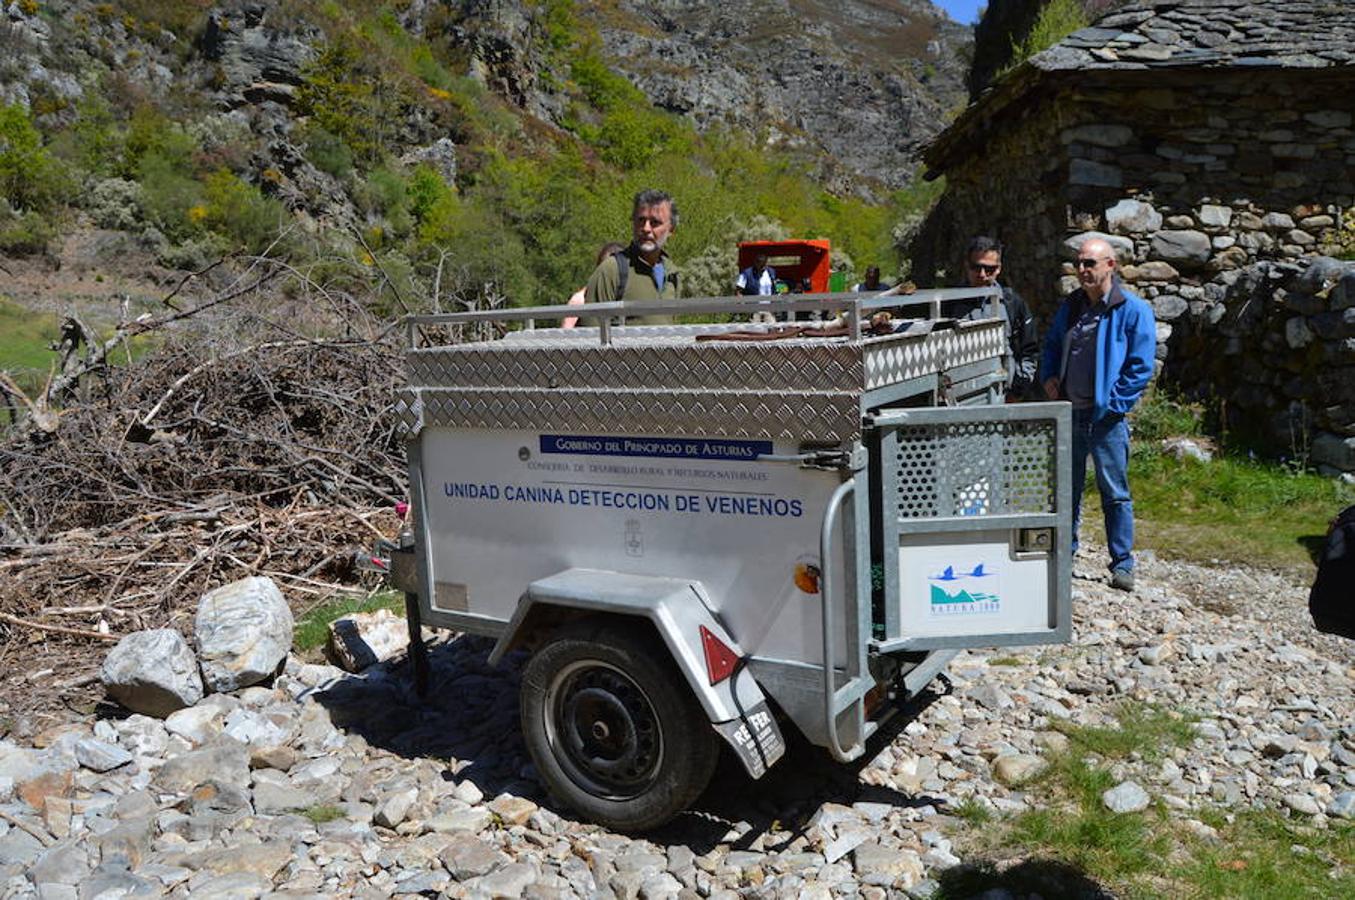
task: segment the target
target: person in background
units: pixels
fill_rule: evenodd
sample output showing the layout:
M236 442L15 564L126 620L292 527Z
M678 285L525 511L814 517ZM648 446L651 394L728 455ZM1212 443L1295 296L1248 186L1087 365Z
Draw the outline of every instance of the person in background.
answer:
M1006 330L1012 361L1007 388L1008 402L1030 399L1035 388L1040 349L1035 321L1022 297L1013 288L997 283L1002 269L1003 245L994 238L980 235L973 238L966 247L965 268L966 282L969 287L985 287L1000 286L1002 290L1002 307L1006 320ZM979 302L967 313L966 318L979 318L985 315L985 303Z
M1079 288L1068 295L1059 307L1044 342L1042 365L1043 385L1048 399L1067 399L1073 406L1073 535L1073 550L1077 548L1077 532L1088 454L1092 457L1105 522L1112 587L1126 591L1133 590L1133 510L1127 474L1129 458L1129 430L1125 418L1145 391L1154 371L1156 328L1153 311L1145 301L1124 287L1117 275L1117 260L1109 243L1102 238L1090 238L1083 242L1075 258Z
M600 248L595 259L595 267L605 259L625 249L625 245L615 242L609 242ZM576 306L585 304L586 286L576 291L566 303L571 306ZM568 317L561 321L560 328L565 329L574 328L579 321L578 317Z
M865 271L865 276L863 281L852 286L851 290L854 292L879 292L887 289L891 286L881 281L879 266L871 265Z
M768 266L768 257L764 254L759 254L755 257L754 264L741 271L737 277L735 284L738 294L746 296L769 296L775 293L777 278L775 269Z
M623 250L603 259L591 274L585 289L585 302L640 301L676 300L680 296L679 275L663 247L678 225L678 209L672 197L664 191L648 189L639 192L633 197L632 220L632 242ZM671 324L671 315L637 317L638 324Z

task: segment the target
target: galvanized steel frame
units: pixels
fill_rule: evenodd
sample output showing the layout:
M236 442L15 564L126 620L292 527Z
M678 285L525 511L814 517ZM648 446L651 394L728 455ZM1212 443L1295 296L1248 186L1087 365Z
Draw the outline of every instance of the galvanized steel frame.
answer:
M1038 633L965 635L961 637L904 637L897 604L886 602L885 639L871 642L872 649L881 652L1065 642L1071 637L1071 603L1064 601L1071 593L1071 487L1072 427L1070 406L1065 403L1033 403L985 407L984 422L1048 422L1052 430L1053 457L1048 475L1055 482L1045 511L984 512L968 515L951 510L948 515L902 517L883 507L881 518L886 598L895 596L899 586L898 555L890 550L898 546L900 536L909 533L947 533L1048 528L1054 531L1049 553L1052 558L1048 630ZM883 411L872 416L873 426L881 431L881 494L886 500L900 495L899 468L888 463L897 446L899 430L909 426L945 426L973 423L973 412L962 408L924 408Z

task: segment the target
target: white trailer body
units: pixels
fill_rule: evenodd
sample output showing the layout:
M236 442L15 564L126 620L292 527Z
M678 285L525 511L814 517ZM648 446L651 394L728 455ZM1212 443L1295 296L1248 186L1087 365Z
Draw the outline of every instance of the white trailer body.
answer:
M618 827L648 827L687 803L714 755L692 732L694 717L709 722L756 779L785 750L776 711L840 760L855 758L884 714L935 677L956 648L1060 641L1069 638L1069 414L1066 404L1002 405L1008 347L1001 316L964 322L944 315L948 303L999 302L993 290L936 291L912 297L809 296L787 305L845 312L846 333L745 341L747 325L617 327L613 317L671 311L749 312L760 302L740 299L587 306L599 328L511 330L481 341L426 342L427 331L577 313L560 307L413 319L409 387L396 404L408 433L414 526L411 543L393 562L417 622L499 637L491 661L520 646L533 652L524 672L523 724L533 756L552 790L590 817ZM862 329L874 308L901 305L920 314L886 335ZM686 703L685 717L666 722L662 706ZM666 701L667 681L681 690Z
M835 472L758 461L760 455L797 453L791 442L611 434L566 435L496 429L431 429L424 437L425 520L432 554L447 577L437 583L439 607L506 622L512 615L526 584L575 567L700 580L725 625L747 653L821 664L821 614L818 596L801 591L795 584L797 566L819 568L819 527L829 498L840 482ZM827 568L842 583L841 563ZM838 634L839 653L846 652L845 635Z

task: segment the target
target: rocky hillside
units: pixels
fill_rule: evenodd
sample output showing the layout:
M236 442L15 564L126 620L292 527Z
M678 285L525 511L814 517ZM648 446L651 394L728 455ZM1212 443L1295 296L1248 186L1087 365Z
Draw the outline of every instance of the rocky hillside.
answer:
M601 22L605 45L617 64L658 106L687 115L703 127L720 124L756 135L767 143L805 150L818 162L824 181L838 193L875 181L892 189L905 185L916 171L918 154L964 97L964 83L973 35L926 0L850 0L836 3L819 0L707 3L700 0L664 0L660 2L621 2L618 16Z
M303 241L311 258L345 257L363 267L379 262L387 294L427 295L412 279L433 269L453 274L439 282L453 295L472 290L519 302L547 302L573 291L588 271L589 248L620 237L626 197L640 185L660 183L683 198L688 215L672 249L681 259L721 256L713 291L723 285L724 254L756 219L760 232L830 237L845 258L895 269L890 229L907 214L893 193L913 179L919 151L962 98L969 34L925 0L700 4L688 1L587 3L570 0L395 0L381 4L263 0L125 0L0 0L0 254L58 259L72 232L93 227L118 233L167 270L200 269L231 252L283 251L294 261Z

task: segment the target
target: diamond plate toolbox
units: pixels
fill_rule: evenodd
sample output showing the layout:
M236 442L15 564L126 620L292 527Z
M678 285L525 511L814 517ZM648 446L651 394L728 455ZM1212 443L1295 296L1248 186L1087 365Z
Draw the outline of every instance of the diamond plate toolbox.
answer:
M1001 320L988 320L928 333L860 338L798 338L758 342L695 341L696 334L726 331L739 326L699 326L620 330L610 345L598 344L595 329L551 330L516 333L500 340L413 349L407 352L408 387L397 394L395 410L403 428L410 436L429 426L560 430L565 432L614 431L661 436L726 436L840 443L860 436L864 395L873 390L988 359L999 369L1007 346Z

